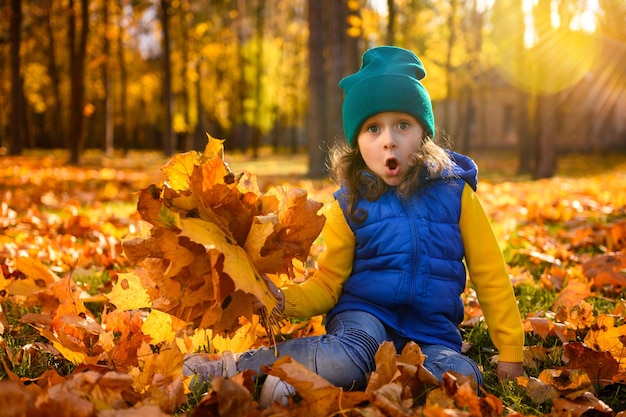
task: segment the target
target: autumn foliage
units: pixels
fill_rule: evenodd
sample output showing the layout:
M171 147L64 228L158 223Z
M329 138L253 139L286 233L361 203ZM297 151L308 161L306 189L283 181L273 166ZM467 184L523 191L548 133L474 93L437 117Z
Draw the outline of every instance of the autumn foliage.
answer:
M250 372L213 380L206 396L196 398L181 371L184 353L199 351L216 352L271 345L273 337L298 337L323 333L322 316L298 323L268 315L275 303L261 277L262 273L276 281L306 279L323 244L317 239L324 221L319 200L331 201L332 186L321 185L314 190L306 182L270 186L263 192L253 172L232 172L223 159L222 142L211 138L204 152L180 153L162 165L158 173L126 168L81 169L55 166L54 158L0 158L0 360L0 416L257 416L268 415L313 416L347 415L356 416L474 416L527 415L492 382L478 394L472 380L448 373L440 383L422 366L423 358L418 345L410 344L397 353L391 344L382 344L376 358L377 367L365 392L345 392L286 357L265 370L291 383L298 392L286 408L278 405L262 411L255 400L258 389ZM626 282L626 192L623 186L625 168L617 166L612 173L584 178L559 178L549 182L483 182L479 192L503 243L527 333L525 376L509 383L528 407L553 416L623 416L626 385L626 303L623 299ZM481 356L487 379L493 381L490 346L477 344L471 335L485 331L480 304L469 286L465 292L466 318L463 326L468 354ZM528 291L553 297L547 307L534 306ZM251 309L255 299L266 305L259 318ZM124 212L115 204L130 203L132 209Z
M243 316L252 321L252 305L255 299L261 300L267 311L275 309L276 301L264 284L261 274L285 275L294 278L293 260L306 261L312 244L319 234L324 223L324 217L317 213L323 204L308 199L306 191L295 188L288 190L282 187L272 188L269 192L261 194L254 176L245 174L236 177L219 156L222 152L222 141L211 138L204 153L193 152L177 155L162 168L165 178L161 188L154 185L140 191L137 208L142 219L150 225L146 235L132 238L123 243L124 252L132 264L142 264L143 275L149 283L140 283L139 288L145 288L149 304L125 306L129 309L148 307L165 312L196 328L210 328L214 333L230 335L242 327L239 319Z

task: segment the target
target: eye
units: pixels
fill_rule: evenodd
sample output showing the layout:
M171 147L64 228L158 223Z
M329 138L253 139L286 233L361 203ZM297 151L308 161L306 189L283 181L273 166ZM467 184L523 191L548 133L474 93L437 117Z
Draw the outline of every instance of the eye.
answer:
M409 122L405 121L402 121L398 123L397 128L403 130L408 129L410 125Z
M369 125L366 130L370 133L374 134L380 131L380 129L378 125L372 124L373 125Z

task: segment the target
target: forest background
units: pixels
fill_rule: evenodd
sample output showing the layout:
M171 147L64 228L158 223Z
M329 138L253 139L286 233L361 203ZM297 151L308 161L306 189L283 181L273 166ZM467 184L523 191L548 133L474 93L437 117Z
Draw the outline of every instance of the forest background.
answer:
M206 220L207 235L195 226L214 210L219 224L229 223L240 236L240 225L252 223L250 210L239 203L278 200L283 209L297 199L301 205L280 222L307 220L318 205L303 204L301 189L317 202L331 202L334 186L325 178L324 149L341 134L339 78L358 69L360 54L368 47L385 43L414 49L425 62L440 133L450 136L454 146L475 158L481 168L480 193L503 248L526 329L525 376L509 384L500 384L494 373L495 350L488 337L479 304L470 287L464 295L466 319L462 327L466 352L485 370L487 395L478 398L465 381L450 379L440 387L418 374L420 355L401 355L382 346L369 392L343 392L290 363L275 364L271 371L298 387L299 396L288 411L275 407L285 415L480 415L623 416L626 411L626 274L626 165L620 152L626 145L625 30L626 4L621 0L382 1L174 1L0 0L0 175L0 415L179 416L258 414L250 374L213 382L209 395L190 391L180 374L183 353L203 349L218 351L272 343L262 326L237 321L251 315L249 300L240 295L258 290L234 261L242 249L251 254L264 253L259 243L214 247L230 235ZM299 337L324 332L321 316L301 322L281 321L279 337ZM236 175L231 177L207 141L206 133L225 139L226 159ZM324 242L316 240L298 278L311 272ZM152 223L154 235L145 236L144 223ZM212 153L212 157L191 153L190 148ZM246 336L222 339L222 333ZM209 324L190 329L189 322Z
M433 98L439 132L449 136L462 153L487 148L508 148L517 151L519 170L540 178L553 176L559 154L570 152L607 152L626 147L626 3L621 0L498 0L494 1L422 0L237 0L175 1L81 0L45 1L3 0L0 12L0 74L0 143L7 154L19 154L26 149L69 149L69 163L80 164L85 149L104 149L109 157L115 150L160 149L169 156L180 150L201 149L207 133L227 140L225 148L257 155L259 147L268 143L278 152L308 152L310 177L325 176L324 152L333 140L342 136L339 79L357 69L362 51L377 44L393 44L414 50L424 62L428 72L425 82Z

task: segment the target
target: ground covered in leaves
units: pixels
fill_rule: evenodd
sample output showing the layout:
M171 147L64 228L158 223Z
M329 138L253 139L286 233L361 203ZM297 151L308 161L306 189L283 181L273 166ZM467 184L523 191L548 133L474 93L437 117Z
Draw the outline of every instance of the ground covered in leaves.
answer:
M185 352L215 352L270 345L275 340L323 333L323 316L295 322L270 314L274 302L259 276L266 273L275 281L307 279L324 244L317 236L325 220L318 210L332 199L333 186L326 181L305 180L306 157L264 155L254 162L241 155L228 155L222 162L220 141L211 141L204 152L181 153L168 160L149 152L108 159L92 153L83 168L63 166L65 155L39 152L20 157L0 157L0 414L4 416L332 416L478 416L482 415L623 416L626 408L626 193L626 157L570 156L562 158L558 177L536 182L514 175L515 157L481 154L475 157L481 169L478 193L491 217L506 257L526 330L525 376L502 385L494 375L496 354L487 334L479 304L469 286L464 294L466 317L462 327L466 352L483 368L487 384L478 396L469 380L449 374L440 384L423 368L420 347L411 344L400 353L384 343L377 356L377 368L365 392L344 392L286 357L267 370L291 383L298 391L287 406L261 410L256 400L258 389L250 372L213 380L206 395L200 390L190 391L180 369ZM260 316L253 314L251 304L257 298L268 308Z

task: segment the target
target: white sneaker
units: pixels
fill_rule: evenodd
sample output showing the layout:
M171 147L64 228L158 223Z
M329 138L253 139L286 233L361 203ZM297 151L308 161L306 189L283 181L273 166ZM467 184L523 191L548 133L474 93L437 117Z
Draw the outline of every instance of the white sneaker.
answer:
M276 402L284 406L288 406L288 397L295 394L295 388L289 384L275 376L268 375L265 380L261 389L259 397L259 405L262 410L271 407Z
M227 377L232 377L237 373L236 362L236 357L231 351L225 351L218 355L213 355L202 353L198 353L186 354L184 358L183 369L183 377L193 376L192 380L189 387L193 389L199 385L208 382L216 376L220 375Z

